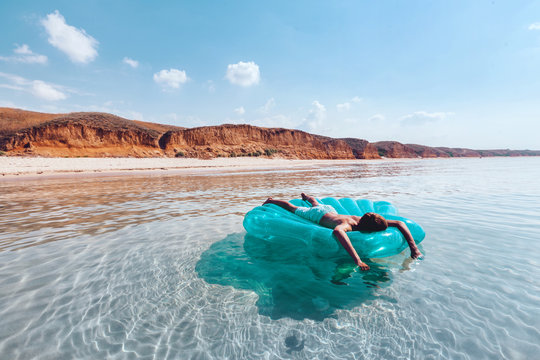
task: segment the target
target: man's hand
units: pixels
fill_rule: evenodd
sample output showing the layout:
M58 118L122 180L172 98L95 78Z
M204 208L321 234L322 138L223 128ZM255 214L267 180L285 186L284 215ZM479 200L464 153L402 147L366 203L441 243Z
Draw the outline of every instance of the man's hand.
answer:
M362 271L365 271L370 269L368 265L363 262L362 261L353 247L348 236L345 231L340 224L334 229L333 234L338 240ZM350 229L350 226L347 228Z
M411 252L411 258L416 259L423 256L422 254L417 247L412 235L409 230L406 224L402 221L391 220L387 220L388 224L388 226L392 226L397 228L403 235L408 244L409 247Z
M357 262L357 264L360 268L362 271L366 271L370 269L370 267L365 263L361 261Z

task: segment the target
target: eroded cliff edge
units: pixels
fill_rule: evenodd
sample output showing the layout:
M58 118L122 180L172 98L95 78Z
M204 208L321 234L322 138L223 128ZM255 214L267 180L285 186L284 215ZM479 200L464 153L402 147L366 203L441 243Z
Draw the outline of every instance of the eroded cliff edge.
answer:
M503 156L540 155L540 151L484 150L433 147L389 141L372 143L362 139L350 138L337 139L313 134L298 130L278 128L266 128L249 125L226 125L185 128L126 119L106 113L86 112L63 114L48 114L0 107L0 150L3 154L12 155L70 157L78 156L99 157L148 157L175 156L204 158L246 156L262 156L298 159L376 159L382 157L402 158L423 157Z

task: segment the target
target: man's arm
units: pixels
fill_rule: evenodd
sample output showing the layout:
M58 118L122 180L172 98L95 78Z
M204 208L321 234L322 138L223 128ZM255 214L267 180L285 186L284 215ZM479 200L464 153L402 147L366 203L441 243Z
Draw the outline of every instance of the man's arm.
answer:
M395 220L387 220L389 226L398 228L398 230L402 233L406 240L409 246L411 253L411 257L415 259L421 256L422 256L422 254L417 247L417 246L408 228L404 222Z
M369 270L369 266L362 261L352 245L348 236L342 226L338 226L334 229L333 234L339 241L348 253L353 259L355 263L359 266L361 270Z

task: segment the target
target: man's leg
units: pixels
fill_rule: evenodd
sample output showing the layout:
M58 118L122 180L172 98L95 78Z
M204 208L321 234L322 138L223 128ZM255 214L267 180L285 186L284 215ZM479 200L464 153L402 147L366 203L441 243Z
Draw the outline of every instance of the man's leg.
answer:
M315 198L309 195L304 194L306 193L301 193L301 196L303 200L308 202L313 206L315 206L320 205Z
M287 201L281 200L276 200L270 197L262 204L268 204L268 203L276 205L281 207L293 213L295 213L295 212L298 207L294 205Z

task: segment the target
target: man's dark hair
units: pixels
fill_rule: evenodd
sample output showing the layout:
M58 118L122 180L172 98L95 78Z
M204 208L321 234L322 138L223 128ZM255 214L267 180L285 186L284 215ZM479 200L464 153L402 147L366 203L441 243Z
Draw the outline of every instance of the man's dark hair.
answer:
M374 213L367 213L362 216L357 227L354 230L370 232L382 231L388 229L388 224L385 218L378 214Z

